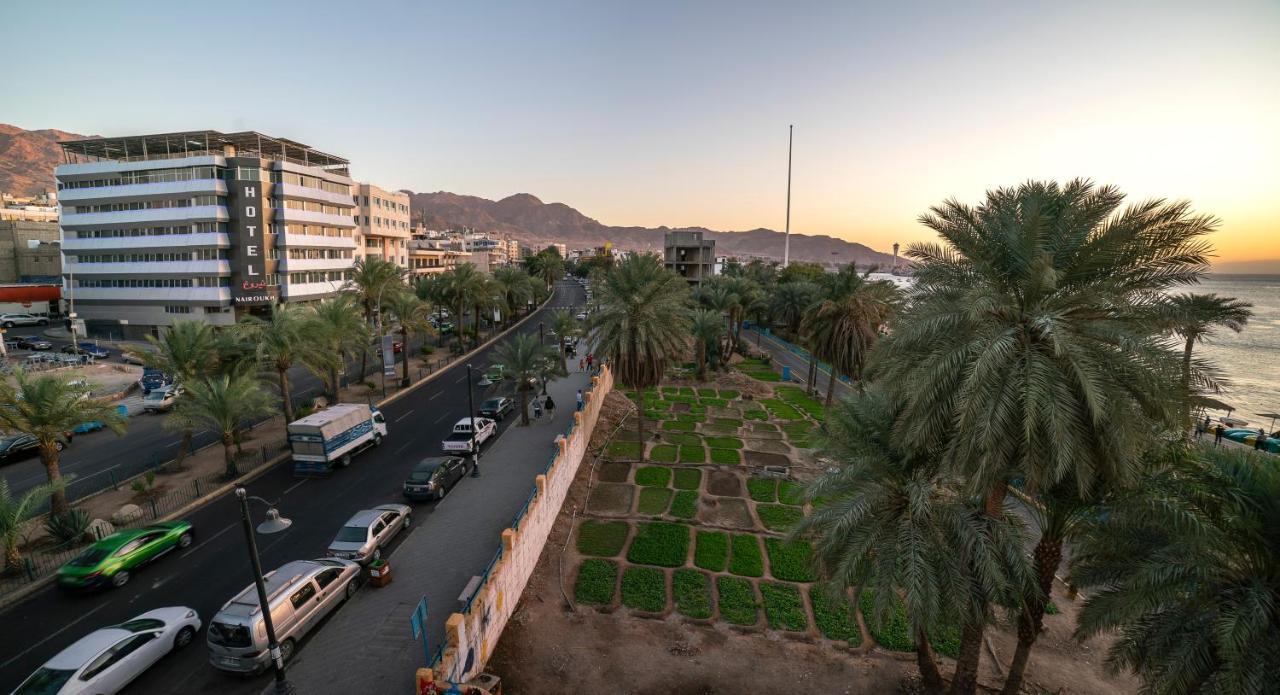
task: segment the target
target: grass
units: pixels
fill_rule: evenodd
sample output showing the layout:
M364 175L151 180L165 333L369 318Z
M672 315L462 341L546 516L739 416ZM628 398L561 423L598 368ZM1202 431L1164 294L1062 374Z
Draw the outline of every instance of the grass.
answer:
M677 492L670 506L669 515L684 519L691 519L696 515L697 509L698 492L691 490L682 490Z
M670 444L675 445L698 445L702 444L702 438L696 434L682 433L678 432L676 433L668 433L663 435L663 439Z
M705 574L694 569L677 569L673 575L673 593L677 611L686 616L693 618L705 619L710 617L712 612L709 577Z
M770 570L773 577L780 580L799 582L813 582L816 578L812 562L812 546L806 541L797 541L789 543L777 538L765 538L765 546L769 558Z
M730 400L738 398L740 394L739 391L731 389L720 389L718 395L722 399Z
M696 422L685 420L669 420L662 423L662 429L668 431L694 432Z
M696 490L700 488L702 476L702 472L697 469L676 469L674 472L674 478L673 483L675 488L682 490Z
M696 393L693 387L680 387L679 392L681 395L696 396Z
M610 443L607 449L607 453L613 457L636 459L640 457L641 449L641 443L636 441L615 441Z
M800 509L790 506L761 504L756 506L756 512L765 528L777 532L787 532L800 520L803 515Z
M788 386L775 387L775 394L782 400L804 412L817 421L822 421L825 416L825 408L822 403L806 394L802 388Z
M745 410L742 415L744 420L750 420L763 421L768 419L767 413L761 409L756 409L754 410Z
M803 420L804 417L800 410L780 399L761 399L761 402L775 418L786 420Z
M679 388L675 387L664 386L660 388L663 395L674 395L679 393Z
M808 621L799 589L796 585L762 582L760 588L769 628L791 631L802 631L807 629ZM625 599L625 575L624 577L624 601Z
M709 398L705 397L700 399L699 403L703 406L708 406L725 407L729 404L727 400L719 398Z
M748 581L737 578L720 576L716 580L720 616L729 623L740 625L755 625L758 621L758 603L756 599L754 590Z
M859 605L868 629L875 641L885 648L896 651L909 652L915 651L915 642L911 633L904 606L900 599L894 596L889 614L883 621L879 620L875 608L875 589L864 588L860 593ZM932 632L930 639L935 651L954 658L958 657L960 638L959 630L953 627L943 627Z
M814 585L809 591L810 600L813 610L815 622L821 633L829 639L846 642L855 646L861 642L861 634L859 630L853 605L843 596L833 597L830 592Z
M795 447L808 448L812 440L813 433L811 424L807 422L795 422L786 424L783 428L787 438Z
M744 363L738 366L740 372L750 377L759 381L772 382L781 382L781 376L769 367L761 366L748 365Z
M675 463L677 456L677 450L675 445L655 445L649 453L649 459L654 462L665 463Z
M680 463L705 463L706 459L706 455L705 448L701 446L681 445L679 449L678 459Z
M731 418L715 418L712 424L718 428L731 429L736 429L742 427L743 421L739 419Z
M616 562L610 560L592 559L586 559L580 567L574 590L576 600L581 603L600 604L610 604L613 599L618 566Z
M672 495L672 491L664 487L647 487L641 489L637 506L637 511L642 514L654 516L661 515L666 511Z
M670 479L671 473L669 468L658 466L640 467L636 472L635 477L636 484L643 486L651 486L664 487L668 485Z
M698 397L716 397L717 393L716 389L712 388L698 388L696 389Z
M751 499L757 502L773 503L776 499L777 480L770 478L749 478L747 481L748 492Z
M698 531L697 534L694 558L694 564L700 568L719 573L725 569L728 555L728 533L717 531Z
M629 526L626 522L616 521L612 522L586 521L579 528L577 544L578 550L581 554L595 556L616 556L624 547L629 531Z
M748 534L735 534L732 538L732 552L729 570L732 574L751 577L761 577L763 573L763 560L757 536Z
M713 449L710 450L711 463L722 465L737 465L741 461L739 452L735 449Z
M719 448L741 449L744 445L742 440L734 437L707 437L705 440L706 445L710 447Z
M630 608L651 612L661 612L665 610L667 601L664 573L658 569L643 567L629 567L623 572L622 583L622 604Z
M804 486L794 482L788 481L783 481L779 483L778 494L778 501L784 504L798 506L803 504L805 490Z
M688 552L689 538L689 526L682 524L660 522L638 523L636 533L628 550L627 559L632 563L672 567L677 567L685 564Z

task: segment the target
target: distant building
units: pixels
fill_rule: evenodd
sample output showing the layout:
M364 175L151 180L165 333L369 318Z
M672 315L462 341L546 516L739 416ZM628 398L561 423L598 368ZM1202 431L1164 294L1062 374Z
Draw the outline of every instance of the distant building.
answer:
M567 258L568 252L566 244L562 243L552 243L547 246L554 247L558 251L561 258Z
M414 277L446 272L455 267L458 263L466 261L470 255L458 251L439 248L433 242L425 240L410 240L408 244L409 271Z
M697 284L715 275L715 240L704 240L700 231L672 231L666 233L664 241L664 261L667 268L673 270L693 284Z
M61 269L61 254L59 229L57 221L0 220L0 283L60 283Z
M355 258L377 257L395 263L404 268L408 267L408 242L411 237L410 212L410 200L408 194L388 192L369 183L354 183L350 189L356 205L355 218L357 226L355 233Z
M56 195L46 192L32 197L16 197L6 193L0 196L0 221L56 222L58 218L58 211Z

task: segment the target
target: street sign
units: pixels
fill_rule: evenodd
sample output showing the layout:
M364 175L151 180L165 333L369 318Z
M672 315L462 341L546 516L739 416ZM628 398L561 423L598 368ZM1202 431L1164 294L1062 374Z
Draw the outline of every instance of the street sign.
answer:
M423 645L424 652L425 666L431 668L431 657L428 645L428 637L425 631L428 611L426 596L423 596L415 608L410 620L411 624L412 633L415 640L421 638Z
M394 337L389 334L382 336L382 355L384 372L384 376L395 376L395 368Z

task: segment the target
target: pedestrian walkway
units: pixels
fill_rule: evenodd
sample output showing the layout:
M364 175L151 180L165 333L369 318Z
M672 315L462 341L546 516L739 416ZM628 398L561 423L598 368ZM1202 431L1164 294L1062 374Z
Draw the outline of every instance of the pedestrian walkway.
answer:
M568 430L573 418L575 393L589 384L589 374L577 371L575 359L567 377L547 384L556 406L553 414L545 413L528 427L513 425L481 453L480 478L464 478L440 504L416 504L410 534L389 558L393 582L384 588L365 587L303 644L288 670L289 679L301 693L386 693L410 691L415 668L426 665L422 642L413 639L409 620L420 598L428 600L427 632L433 654L445 638L444 623L450 614L462 608L459 598L473 577L483 574L501 544L500 535L531 496L535 476L541 473L556 450L555 436ZM387 482L390 502L398 502L399 480ZM459 543L460 537L481 538L483 542L468 544ZM433 450L405 454L424 457L438 454Z

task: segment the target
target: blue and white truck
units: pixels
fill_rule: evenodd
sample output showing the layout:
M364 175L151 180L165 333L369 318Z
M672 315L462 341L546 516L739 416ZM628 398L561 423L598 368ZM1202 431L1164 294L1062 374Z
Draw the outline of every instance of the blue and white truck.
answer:
M294 476L321 476L330 474L334 469L348 466L353 456L368 447L380 445L387 434L386 418L377 408L364 404L339 403L288 424L287 429L294 467Z

